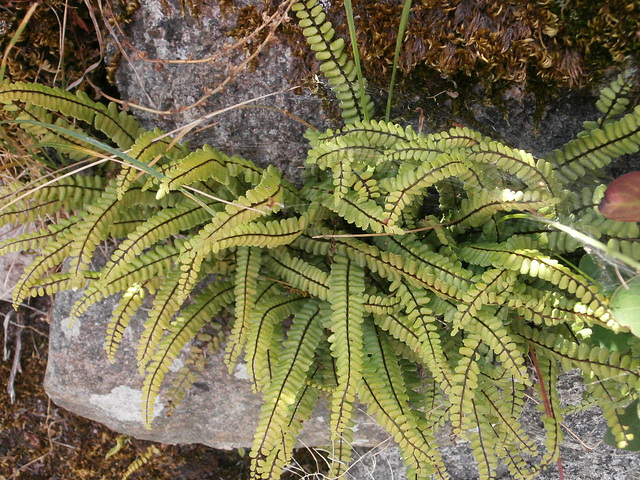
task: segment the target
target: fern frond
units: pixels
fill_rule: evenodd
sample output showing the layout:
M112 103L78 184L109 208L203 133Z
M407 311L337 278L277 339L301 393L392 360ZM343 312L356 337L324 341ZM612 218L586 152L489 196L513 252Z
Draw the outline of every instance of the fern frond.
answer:
M597 127L601 127L604 124L611 121L615 117L625 112L626 109L630 102L628 95L632 90L634 81L633 76L628 73L619 75L611 84L600 91L599 99L596 103L596 107L603 115L599 118L597 122L594 122Z
M493 440L491 423L482 410L482 404L474 399L470 399L470 411L468 417L468 423L473 426L472 430L467 434L473 455L478 465L479 476L480 480L490 480L495 477L499 460L496 451L495 444Z
M232 373L238 358L246 341L250 315L254 308L258 293L257 288L259 272L262 259L261 249L247 247L239 247L236 254L235 285L234 289L235 303L235 316L233 326L227 342L226 353L224 361L228 368L230 373Z
M398 361L385 338L377 334L372 325L367 324L363 326L367 360L363 366L363 376L358 392L359 398L367 404L368 414L375 414L378 421L394 438L399 446L408 469L407 477L428 478L434 474L440 479L449 479L440 454L433 445L435 441L432 429L425 428L415 412L411 409L405 383Z
M154 445L150 445L147 449L132 462L127 468L125 472L121 478L121 480L128 480L128 478L142 467L149 462L152 457L157 456L161 454L160 450Z
M395 178L386 179L380 182L380 188L388 193L385 202L385 222L389 225L395 225L402 211L411 201L413 197L428 187L446 178L461 175L468 170L468 166L460 159L451 155L439 154L431 161L422 163L415 168L407 168Z
M180 299L176 294L179 288L179 284L181 276L181 271L177 269L168 273L155 297L152 308L144 325L144 329L140 337L137 353L138 366L142 375L152 358L153 353L157 350L157 345L174 314L176 314L183 304L183 299Z
M123 295L114 311L106 329L107 333L105 343L105 348L108 358L111 363L115 363L115 354L122 340L124 333L132 318L141 306L145 298L147 292L144 284L133 284Z
M637 152L640 148L640 105L631 112L619 119L603 125L567 143L562 150L556 150L544 159L556 165L556 175L565 185L583 176L589 171L599 169L609 164L612 158Z
M0 86L0 102L5 104L19 102L35 105L51 111L83 121L103 133L109 138L115 142L120 149L126 149L132 144L139 134L140 128L133 116L118 110L116 103L111 103L107 106L91 100L85 92L79 92L75 95L64 90L43 85L21 82Z
M204 223L211 218L211 214L203 208L187 199L176 207L163 209L156 214L152 216L127 237L118 247L109 260L102 273L102 280L105 284L117 276L138 256L146 249L160 241L188 230ZM209 207L214 209L218 206L210 203Z
M211 252L216 253L222 250L242 246L268 248L276 248L276 247L289 244L299 236L304 230L308 221L307 215L303 213L302 217L279 220L263 221L257 220L253 222L241 224L237 226L226 234L218 234L215 242L211 246Z
M630 388L640 387L640 360L629 354L622 355L616 351L610 352L607 348L594 346L588 342L577 343L560 335L546 332L533 328L521 322L513 322L513 327L517 334L523 337L536 348L559 361L565 369L579 368L605 379L615 379L619 385L626 385Z
M56 240L59 236L63 235L77 223L78 217L71 217L68 219L62 219L56 224L52 224L40 229L11 238L0 242L0 256L5 255L9 253L36 250L41 250L51 242Z
M333 334L329 337L332 355L335 359L338 385L332 396L331 403L331 440L336 441L345 435L350 423L353 412L356 389L361 375L363 349L362 336L364 281L364 270L354 262L341 256L334 259L329 278L330 291L329 296L332 312L330 328Z
M270 465L270 469L256 468L256 473L265 479L279 479L286 463L289 462L292 456L297 437L301 431L303 426L303 422L310 418L316 403L319 397L318 391L309 385L308 380L289 409L293 413L290 417L285 428L279 445L274 449L264 463Z
M507 294L511 291L515 277L514 272L504 269L497 269L486 270L482 275L474 279L475 280L473 286L469 288L462 298L463 303L458 304L458 310L454 315L453 325L455 334L458 328L464 328L480 310L485 305L499 303L503 303Z
M268 263L268 267L277 277L281 278L287 283L292 285L296 289L324 300L328 299L329 291L328 280L329 276L326 272L306 262L298 257L293 257L284 249L276 249L270 256Z
M472 422L475 414L474 405L474 401L475 393L478 388L480 369L478 361L480 355L479 351L482 346L479 339L473 335L462 340L462 344L459 348L460 358L457 365L454 370L452 386L446 390L448 396L451 403L450 418L453 434L465 435L462 430L469 427L469 422Z
M513 149L495 141L486 141L470 147L467 158L472 161L477 163L493 165L501 172L505 172L515 177L525 185L532 188L543 186L553 195L558 193L560 188L556 180L552 165L543 159L536 160L531 154L522 150Z
M283 189L280 181L281 173L270 165L263 173L260 183L255 187L249 190L232 204L227 204L224 210L212 217L210 222L201 229L186 242L180 257L180 267L182 274L180 281L180 287L176 292L177 301L182 302L194 287L200 273L201 263L207 255L219 251L220 242L236 228L253 221L263 215L277 212L282 206Z
M338 199L335 195L328 193L320 194L316 200L323 206L336 213L346 221L355 225L364 231L370 231L376 233L380 233L384 232L394 234L401 234L403 230L396 226L390 225L386 219L384 210L373 200L369 200L361 201L356 192L350 192L343 197Z
M42 254L35 258L31 264L26 267L20 279L14 287L12 301L16 311L18 307L28 295L30 289L38 284L44 275L50 270L60 265L69 256L72 249L73 240L69 238L67 233L51 243L43 250Z
M104 191L104 181L101 177L76 175L53 182L49 185L44 185L45 181L41 180L31 184L27 187L18 182L10 186L0 199L3 202L8 202L26 190L30 190L29 196L3 209L0 213L0 225L27 223L49 214L57 214L60 210L75 211L87 205L94 203Z
M321 133L315 132L308 132L306 136L312 147L308 153L307 164L316 164L324 170L341 161L344 156L350 156L358 161L370 166L377 166L382 162L389 161L386 154L393 152L398 142L407 142L417 137L411 126L404 128L396 124L373 120L367 121L359 120L337 131L329 130Z
M306 387L305 382L314 359L314 354L323 334L322 316L320 303L316 301L308 301L294 319L286 339L271 381L265 389L263 403L251 453L253 472L259 474L269 472L272 476L274 468L281 471L289 459L281 456L273 456L273 451L282 448L282 438L289 433L287 428L295 415L296 400ZM275 477L265 475L259 478L271 479Z
M270 298L256 303L256 307L251 315L247 332L247 336L245 360L247 365L247 369L254 391L262 391L265 387L272 380L275 369L275 361L279 353L277 341L279 333L276 326L281 324L283 320L287 318L297 309L301 308L308 300L296 295L270 295Z
M258 185L263 172L252 162L238 157L229 157L215 150L206 144L204 147L189 154L163 172L164 176L158 187L157 198L160 199L170 192L176 190L185 185L191 184L197 181L205 181L211 179L222 185L228 186L239 177L251 185Z
M139 135L127 153L129 157L133 158L144 164L156 163L159 157L169 155L169 151L173 149L173 152L180 151L180 147L171 145L171 138L159 138L165 133L158 129L151 131L145 132ZM125 163L116 180L118 198L121 199L124 194L139 173L139 170L133 166Z
M450 223L462 227L478 227L484 225L490 217L494 216L497 212L522 211L540 211L552 205L557 201L543 191L538 190L524 191L514 191L507 189L494 189L492 190L485 190L473 195L469 198L462 200L460 209L453 217Z
M440 329L437 324L436 317L428 306L430 299L426 292L409 287L405 284L399 284L396 293L405 311L405 315L400 318L390 315L386 318L384 330L389 329L391 334L411 347L423 364L427 366L436 381L446 387L451 387L452 373L440 339Z
M513 237L507 243L500 245L472 245L464 247L459 251L460 258L475 264L485 266L492 265L498 268L506 268L533 277L545 280L574 295L584 304L586 311L600 322L615 329L616 325L610 314L607 301L589 281L581 275L574 273L558 261L550 258L531 248L532 244L526 242L523 238Z
M53 295L59 292L72 289L75 285L73 277L67 273L54 273L44 278L41 278L38 282L30 287L28 295L29 297L33 297L49 295ZM98 278L98 272L84 271L83 275L86 280L94 280Z
M123 271L108 282L96 281L86 289L83 295L72 308L70 314L71 318L77 318L95 303L109 296L128 289L131 285L142 284L157 276L162 276L171 270L178 256L180 248L185 240L176 240L174 245L160 245L155 248L136 257Z
M368 112L372 111L373 105L368 95L365 100L366 104L362 104L356 81L356 72L353 61L347 59L347 55L344 49L345 43L342 38L334 39L335 31L331 23L326 20L326 15L323 11L322 6L317 4L315 0L302 0L292 5L292 10L296 12L299 22L310 48L316 53L316 57L321 63L320 69L327 79L334 90L340 106L345 123L352 123L360 119L368 118Z
M492 349L495 356L510 375L514 376L519 381L526 385L529 385L528 375L525 363L524 349L508 331L504 323L505 319L488 308L484 308L471 318L471 321L463 328L468 332L470 337L477 337L480 342Z
M182 310L177 319L168 326L168 331L158 343L148 362L142 392L142 408L145 427L150 428L154 416L153 412L156 399L163 379L169 368L187 343L192 340L204 325L211 321L214 316L233 301L233 286L228 282L216 282L207 287L196 297L191 305Z
M70 264L69 271L72 275L80 277L81 273L91 262L95 250L99 243L108 237L109 226L118 216L120 210L140 203L143 197L149 197L148 193L142 192L138 189L129 189L120 201L117 197L117 186L112 181L105 189L100 199L89 206L81 215L82 220L78 222L74 231L75 239L72 245L72 258Z

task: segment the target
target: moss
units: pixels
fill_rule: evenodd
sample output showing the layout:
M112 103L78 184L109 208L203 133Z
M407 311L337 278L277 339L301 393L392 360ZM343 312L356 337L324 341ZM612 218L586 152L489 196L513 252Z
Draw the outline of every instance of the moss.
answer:
M6 76L12 80L37 81L41 83L63 85L81 77L91 65L99 59L100 53L93 25L83 0L46 0L39 5L17 44L13 47L7 60ZM36 0L20 2L9 2L9 5L0 7L0 51L4 51L27 11ZM64 32L63 57L60 60L61 46L61 23L66 10L66 28Z
M531 90L542 90L551 87L578 87L596 84L607 67L623 64L630 57L637 57L640 52L640 0L629 1L617 0L594 2L590 0L540 0L535 2L491 0L426 0L421 2L414 2L400 59L400 67L405 76L432 71L444 79L476 78L487 84L496 84L505 89L514 84L524 85ZM365 75L376 88L384 89L388 85L399 21L403 4L403 0L352 0L357 20L367 18L367 22L357 21L358 41ZM273 12L279 1L265 0L264 10L252 7L243 9L236 29L228 34L239 39L259 25L264 11ZM340 35L348 37L342 0L334 0L328 15ZM308 53L301 53L299 46L304 44L299 33L289 25L279 30L280 38L308 61Z

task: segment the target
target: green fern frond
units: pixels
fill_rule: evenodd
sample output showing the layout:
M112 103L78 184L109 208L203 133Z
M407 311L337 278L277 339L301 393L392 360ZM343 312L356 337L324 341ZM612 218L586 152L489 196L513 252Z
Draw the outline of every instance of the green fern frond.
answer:
M214 316L233 301L233 287L230 282L216 282L206 288L196 296L192 304L181 311L179 316L167 328L167 332L160 341L156 343L155 350L150 356L146 368L146 372L142 392L142 409L145 426L150 429L154 413L154 405L162 382L169 368L187 343L192 340L204 325L210 322Z
M268 267L277 277L281 278L296 289L324 300L328 299L329 291L328 280L329 276L326 272L306 262L298 257L293 257L284 249L276 249L270 256L268 263Z
M612 159L621 155L635 153L640 149L640 105L631 112L621 118L590 131L566 144L562 150L557 150L544 158L549 162L557 165L556 174L562 183L567 184L583 176L589 171L597 170L609 164Z
M112 255L102 273L103 282L107 283L121 273L123 269L145 250L160 241L189 230L204 223L211 218L210 213L199 205L187 199L176 207L163 209L143 223L123 241ZM209 208L219 208L214 204L209 204Z
M329 278L329 300L332 311L330 326L332 334L329 338L332 355L335 359L338 385L332 396L331 403L331 441L338 441L347 434L353 412L356 389L360 380L363 357L362 325L364 312L363 304L364 286L364 270L354 262L343 257L335 257Z
M69 272L74 276L80 277L81 273L91 262L95 250L99 243L108 237L109 226L118 216L120 210L141 203L149 194L138 189L129 189L121 199L117 197L117 187L114 182L106 186L100 199L89 206L81 215L81 219L74 229L75 240L72 245L72 258L70 263Z
M283 345L283 349L271 381L265 389L263 394L264 402L262 406L251 455L252 459L252 470L258 474L270 472L275 468L281 471L290 459L272 455L273 451L282 448L282 437L288 434L289 423L295 414L296 399L306 387L306 380L314 359L314 354L323 334L321 305L316 301L309 301L295 317ZM270 473L259 478L273 479Z
M239 247L236 254L235 285L234 289L235 305L235 316L233 326L226 347L225 363L228 367L230 373L232 373L242 349L246 341L250 315L254 308L258 293L257 286L262 257L260 249L247 247Z
M540 211L549 207L555 203L555 200L544 192L539 190L526 191L514 191L507 189L495 189L491 190L485 190L474 195L467 199L463 199L459 210L451 220L450 224L455 224L458 228L477 227L484 225L490 218L499 212L522 211Z
M279 346L278 341L282 332L278 331L279 325L297 309L302 308L307 301L304 297L300 297L296 295L279 295L271 294L269 298L256 303L256 307L250 316L246 342L245 357L247 371L252 382L252 387L256 392L261 391L271 382L275 370L276 360L279 356Z
M607 325L611 328L616 328L615 323L610 314L607 300L598 292L597 287L593 285L583 276L572 272L569 268L557 261L531 248L531 244L524 241L523 237L513 237L507 243L500 245L475 245L463 247L459 252L460 258L475 264L485 266L492 265L497 268L506 268L533 277L543 279L575 296L584 304L586 311L598 319L598 322Z
M128 466L125 472L121 478L121 480L128 480L129 477L136 472L142 467L148 463L152 457L157 456L161 454L160 450L154 445L151 445Z
M63 209L70 211L76 211L87 205L93 204L104 191L105 182L101 177L93 176L74 175L46 185L44 180L40 180L27 186L17 182L9 187L0 200L4 202L9 202L28 190L29 194L24 201L14 203L0 211L0 225L27 223L49 214L54 214Z
M206 145L200 149L184 157L163 172L164 176L158 187L157 198L161 198L171 191L176 190L183 186L199 181L213 180L222 185L229 186L235 180L240 179L252 185L257 185L262 177L262 171L252 162L236 156L230 158Z
M474 398L478 389L480 370L479 361L482 345L478 337L470 336L462 340L462 344L459 348L459 352L460 357L454 371L452 386L446 390L451 405L450 418L453 433L464 437L464 429L471 428L470 425L474 411Z
M628 95L632 92L634 84L634 77L628 72L619 75L611 84L600 91L599 99L596 103L596 107L603 115L595 123L596 127L601 127L605 123L609 122L617 116L624 113L630 102Z
M79 92L75 95L64 90L47 86L22 82L0 86L0 102L5 104L20 102L38 106L51 111L83 121L113 140L120 149L126 149L132 144L139 134L140 128L133 116L119 110L114 102L107 106L91 100L85 92Z
M127 290L131 285L142 284L155 277L164 275L171 270L175 263L184 240L176 240L174 245L160 245L155 248L136 257L123 271L108 282L102 282L102 278L87 287L83 295L72 308L70 314L70 318L77 318L91 306L102 299L119 292Z
M363 377L359 389L359 398L367 404L368 414L375 414L378 421L397 441L408 469L407 477L428 478L434 474L441 479L449 478L440 455L434 446L435 442L433 431L424 428L416 414L411 408L402 373L398 361L385 338L377 334L374 328L368 323L363 325L365 351L368 359L363 366Z
M320 69L329 82L335 93L339 103L345 123L351 123L369 117L368 113L374 108L368 94L365 99L366 104L362 104L356 81L356 71L353 61L348 59L344 48L346 44L342 38L334 38L335 32L331 23L326 20L326 15L323 11L322 6L317 4L315 0L302 0L294 4L292 8L299 20L299 24L310 48L316 53L316 57L321 63Z
M154 129L153 131L145 132L139 135L127 153L132 158L142 163L146 164L157 163L160 157L171 155L170 151L177 152L181 150L179 146L171 144L171 139L166 137L162 138L164 132L158 129ZM121 170L116 180L118 197L120 200L124 194L139 173L139 170L132 165L125 164Z
M557 193L560 188L556 180L552 165L541 158L537 160L531 154L522 150L513 149L495 141L481 143L473 146L469 149L467 158L472 161L482 164L487 164L495 166L499 171L507 173L521 181L525 185L531 187L535 186L538 187L542 186L548 190L552 195Z
M29 297L33 297L49 295L53 295L60 292L74 288L74 278L67 273L54 273L44 278L42 278L35 284L30 286L28 294ZM98 272L85 271L83 273L85 280L94 280L98 278Z
M177 313L182 306L183 302L176 294L179 288L179 284L182 272L177 269L170 272L163 281L155 297L152 308L144 325L144 329L139 341L137 355L138 364L141 374L143 374L153 355L164 332L168 327L172 317Z
M72 247L73 240L69 238L68 232L50 244L43 250L41 255L37 256L31 264L26 267L20 279L16 284L13 291L13 305L16 310L19 306L28 295L30 289L38 284L46 273L61 264L65 259L69 257Z
M107 332L105 344L105 348L108 358L111 363L115 363L115 354L122 340L124 333L132 318L140 307L141 307L147 292L144 284L134 284L124 293L113 313L106 330Z
M63 235L77 223L78 217L71 217L68 219L62 219L56 224L52 224L40 229L11 238L5 240L0 243L0 256L15 252L38 250L42 249L51 242L56 240L59 236Z
M440 337L442 332L438 326L436 317L428 306L430 299L426 292L409 287L405 284L399 284L396 294L404 308L405 314L399 318L393 315L389 315L386 320L384 330L390 329L391 334L411 347L421 361L430 371L435 380L446 387L451 385L452 373L446 356L443 350Z
M440 154L430 161L422 163L415 168L407 168L396 177L392 179L387 179L380 182L380 188L388 193L385 202L385 222L390 225L394 225L403 209L410 203L413 197L428 187L446 178L461 175L468 170L467 164L454 156Z
M493 440L491 423L485 415L483 411L482 404L471 398L470 402L469 423L473 428L468 434L468 438L473 455L477 462L480 480L489 480L495 477L499 461Z

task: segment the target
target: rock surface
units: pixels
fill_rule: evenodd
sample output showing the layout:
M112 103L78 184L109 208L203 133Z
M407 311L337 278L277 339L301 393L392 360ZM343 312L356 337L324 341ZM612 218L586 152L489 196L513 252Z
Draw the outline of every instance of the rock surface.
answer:
M182 405L169 417L163 415L163 400L156 401L153 429L149 430L144 426L141 412L142 384L136 361L136 348L144 319L144 313L140 311L126 332L113 364L109 364L104 346L106 327L116 302L115 296L95 305L78 320L71 322L67 314L82 292L65 292L56 296L49 341L49 358L45 380L45 390L56 404L77 414L97 421L116 431L140 438L169 444L200 443L219 449L229 449L252 446L261 402L260 396L252 393L244 364L238 364L233 376L229 374L220 354L208 359L206 368L190 390ZM300 439L303 445L318 446L328 444L328 413L321 407L306 426ZM354 446L373 446L386 439L387 435L363 412L359 412L357 422L357 430Z
M172 130L200 118L204 115L265 95L271 96L237 109L233 109L213 118L209 128L188 137L191 144L199 146L206 143L227 153L240 155L261 165L274 164L285 172L289 178L298 179L306 145L302 135L307 128L296 117L323 130L326 125L326 113L322 106L323 100L309 93L294 94L289 79L294 78L302 60L293 56L289 47L274 40L267 49L262 50L257 59L247 70L241 73L220 93L212 96L200 106L183 110L179 113L161 116L143 111L135 111L145 127ZM181 60L207 58L234 44L235 40L226 34L236 26L237 14L226 10L221 13L219 2L206 2L197 20L189 15L182 15L176 1L166 3L173 5L169 14L161 0L148 0L137 14L127 36L128 41L137 49L146 53L149 59ZM192 104L220 85L246 57L241 49L223 55L212 62L200 63L161 63L142 60L139 55L132 55L129 62L122 59L117 75L117 84L123 98L136 101L147 107L163 110L181 109ZM235 8L251 5L260 7L263 3L258 0L246 0L241 2L233 2Z
M11 297L14 285L18 282L21 275L25 267L31 263L33 256L23 252L15 252L0 256L0 272L3 272L0 276L0 300L11 301ZM15 237L26 232L24 224L16 229L9 226L0 227L0 241Z
M230 376L219 355L209 358L205 370L171 417L163 415L163 398L156 403L156 415L152 431L144 427L141 414L141 396L142 380L136 366L136 344L145 317L137 315L124 339L113 364L109 364L103 346L106 324L115 305L114 297L93 307L77 321L71 324L67 314L81 292L65 292L56 296L50 333L49 360L44 388L56 404L79 415L101 422L113 430L140 438L169 444L202 443L221 450L251 446L260 406L260 397L252 393L241 364ZM606 425L597 408L567 417L562 450L562 460L567 480L640 480L640 454L615 449L601 442ZM359 411L356 420L354 461L349 473L352 479L402 480L405 471L397 448L389 437L363 411ZM454 445L443 437L442 454L452 479L461 480L474 480L478 478L474 460L466 444ZM325 446L328 441L328 413L321 407L307 424L300 439L304 446ZM578 374L564 376L559 388L562 401L578 403L583 388ZM535 436L539 430L539 415L532 410L523 421L524 428ZM541 474L540 480L557 480L557 469L554 465ZM499 471L497 480L507 480L512 478L503 466ZM544 439L538 435L536 444L543 445ZM584 448L584 444L592 448L588 453Z

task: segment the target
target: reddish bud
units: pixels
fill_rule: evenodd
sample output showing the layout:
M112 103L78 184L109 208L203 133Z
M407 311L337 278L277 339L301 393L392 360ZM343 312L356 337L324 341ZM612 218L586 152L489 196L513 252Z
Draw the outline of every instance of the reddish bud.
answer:
M603 199L599 205L599 209L603 216L611 220L627 222L640 222L640 171L635 171L624 175L616 179L608 186Z

